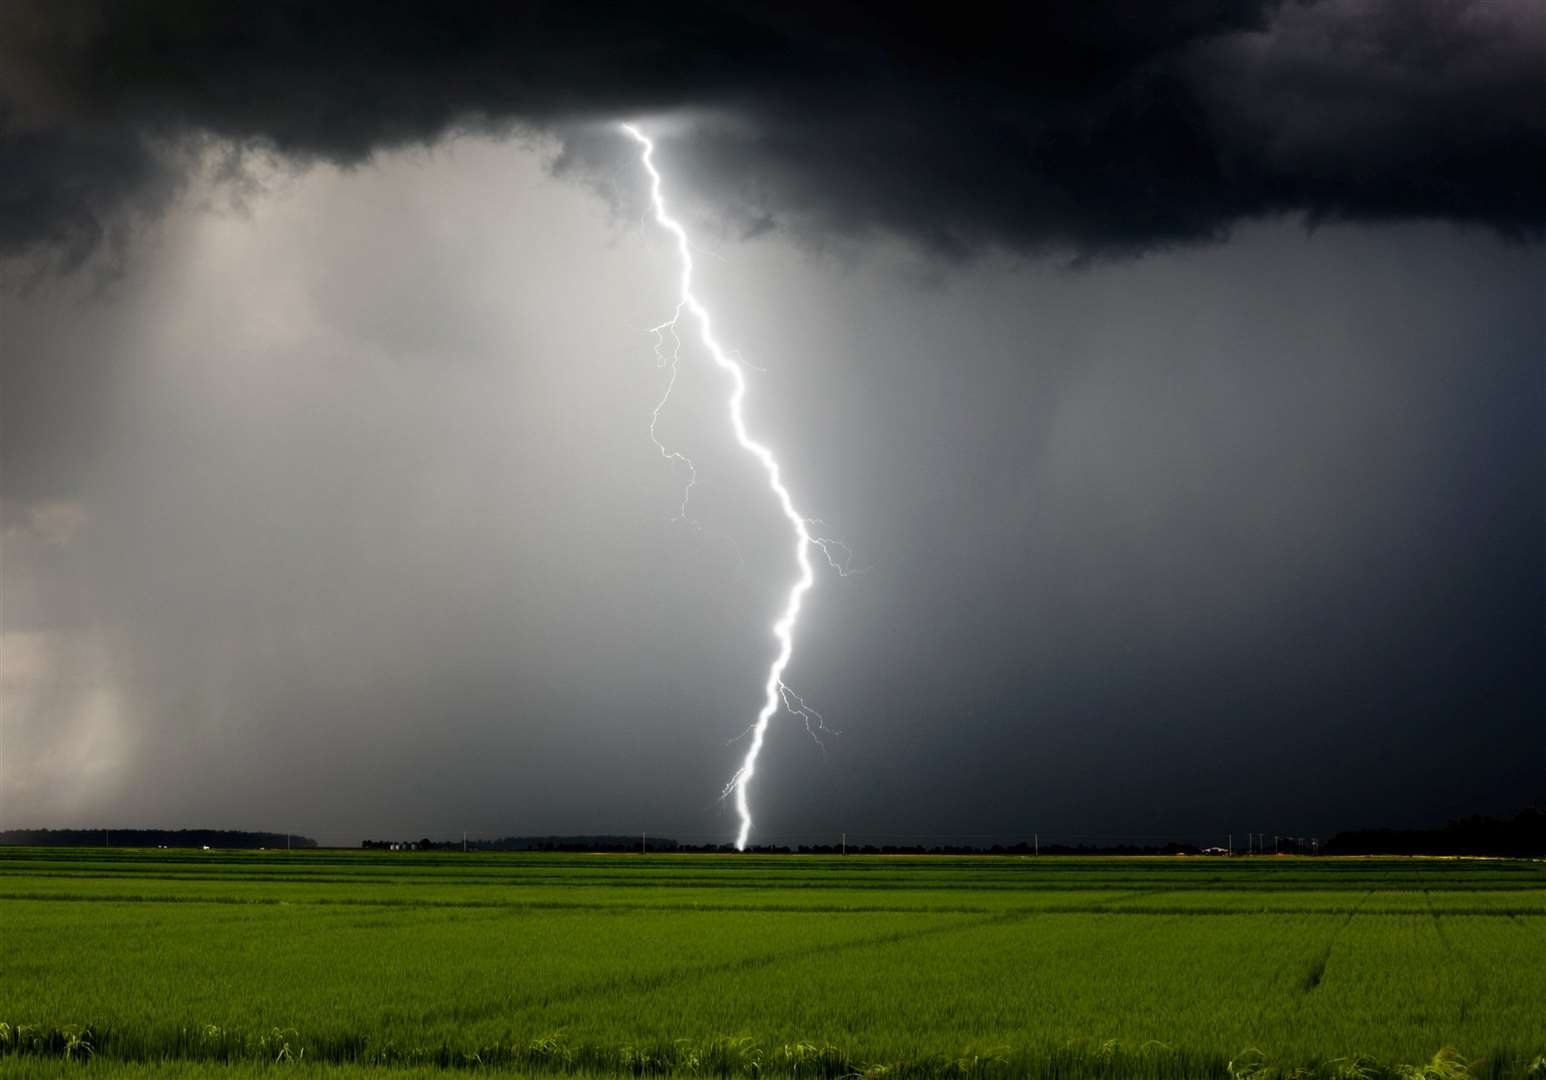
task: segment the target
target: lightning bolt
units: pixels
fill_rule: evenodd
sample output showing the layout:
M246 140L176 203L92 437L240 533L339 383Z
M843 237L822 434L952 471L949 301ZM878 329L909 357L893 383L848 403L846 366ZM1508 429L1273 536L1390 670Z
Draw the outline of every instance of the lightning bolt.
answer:
M656 223L675 238L681 270L678 304L671 320L654 329L660 342L667 331L676 339L676 324L685 310L697 323L700 341L716 366L729 375L732 384L727 406L730 424L738 445L761 464L770 490L789 525L794 539L794 554L799 573L789 588L784 608L771 628L778 647L766 674L763 705L751 727L751 740L740 766L724 789L725 796L733 795L740 823L735 848L744 851L753 825L748 796L769 723L782 706L792 701L791 710L805 719L808 727L820 718L796 696L790 699L782 678L793 655L794 634L805 596L816 582L810 552L814 546L828 556L827 541L819 541L811 533L809 520L797 511L772 448L748 434L743 408L747 387L744 365L736 355L725 350L714 337L710 314L692 290L694 266L687 230L669 214L663 192L663 179L654 163L654 142L632 124L622 124L622 130L641 147L641 162L650 179L650 192ZM668 459L674 457L656 438L656 445ZM674 385L676 368L673 352L671 366ZM657 420L664 397L653 414Z

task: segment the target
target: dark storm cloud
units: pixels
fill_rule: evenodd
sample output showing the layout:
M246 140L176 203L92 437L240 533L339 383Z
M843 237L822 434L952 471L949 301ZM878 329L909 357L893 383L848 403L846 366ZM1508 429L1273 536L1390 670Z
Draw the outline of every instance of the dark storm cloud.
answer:
M1430 218L1482 224L1510 236L1538 237L1546 220L1546 18L1530 3L1207 0L1177 5L1062 2L973 8L889 5L550 4L70 3L10 4L0 16L0 252L54 251L75 264L122 221L157 213L182 172L172 153L188 139L212 136L306 160L358 163L379 149L432 141L454 129L547 130L566 140L566 164L599 167L618 148L585 132L586 121L623 115L691 114L693 136L676 149L707 199L754 230L783 224L817 237L893 231L948 253L992 246L1104 254L1218 237L1240 218L1299 211L1316 220Z

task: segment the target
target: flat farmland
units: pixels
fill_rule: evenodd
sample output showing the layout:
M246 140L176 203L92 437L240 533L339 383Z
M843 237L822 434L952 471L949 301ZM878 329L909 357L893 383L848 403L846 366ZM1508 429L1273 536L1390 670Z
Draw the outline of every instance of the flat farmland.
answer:
M324 1074L430 1075L471 1068L530 1074L841 1077L1456 1077L1546 1077L1546 864L1531 862L1402 859L875 857L152 851L0 848L0 1071L45 1075L244 1075L280 1067Z

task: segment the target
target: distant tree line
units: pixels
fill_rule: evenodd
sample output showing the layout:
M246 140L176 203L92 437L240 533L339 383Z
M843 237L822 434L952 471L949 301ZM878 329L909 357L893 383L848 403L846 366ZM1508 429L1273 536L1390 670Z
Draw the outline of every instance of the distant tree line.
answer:
M1471 816L1455 820L1438 829L1378 829L1343 832L1333 835L1322 850L1328 855L1451 855L1521 857L1546 857L1546 808L1532 806L1511 817Z
M845 845L800 845L796 847L751 848L754 852L773 853L829 854L929 855L999 855L1022 856L1035 854L1050 855L1153 855L1202 854L1201 849L1194 845L1173 842L1162 845L1099 845L1083 844L1073 845L1048 842L1019 841L1012 844L994 844L990 846L959 845L883 844L849 843Z
M594 852L636 852L713 853L734 851L732 844L688 844L668 837L603 835L581 836L513 836L494 839L436 841L426 837L415 840L363 840L361 847L367 850L420 851L461 851L503 851ZM882 844L851 843L846 845L754 845L747 850L752 854L814 854L818 855L857 854L886 855L1029 855L1039 850L1032 840L987 846ZM1173 842L1162 845L1075 845L1044 843L1038 845L1040 854L1063 855L1154 855L1203 854L1195 845Z
M512 836L495 839L460 839L437 841L426 837L415 840L365 840L360 844L364 850L391 850L450 851L514 851L593 852L638 852L643 848L651 852L673 852L685 850L720 850L716 847L692 848L669 838L609 835L575 835L571 836Z
M233 830L185 829L99 829L62 829L8 830L0 831L0 845L95 847L108 846L116 847L217 848L237 849L282 848L289 846L295 848L317 848L316 839L299 835Z
M1327 855L1455 855L1517 857L1546 857L1546 808L1537 806L1506 817L1474 816L1458 819L1436 829L1373 829L1348 831L1334 834L1320 850ZM317 848L317 840L307 836L236 830L182 829L14 829L0 831L0 845L257 849L262 848ZM1066 843L1025 841L991 845L868 843L858 841L846 844L757 845L748 850L755 854L798 854L959 855L1125 855L1202 855L1195 845L1175 841L1159 845ZM627 852L715 853L734 850L729 844L689 844L666 836L588 835L510 836L494 839L436 841L426 837L415 840L365 840L361 846L368 850L472 851Z

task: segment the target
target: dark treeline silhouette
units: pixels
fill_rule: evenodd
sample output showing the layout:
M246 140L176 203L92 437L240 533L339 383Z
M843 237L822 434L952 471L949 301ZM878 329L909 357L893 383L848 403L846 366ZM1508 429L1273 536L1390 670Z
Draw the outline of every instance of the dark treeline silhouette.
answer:
M1546 808L1532 806L1511 817L1472 816L1455 820L1440 828L1403 830L1382 829L1350 831L1333 835L1322 850L1328 855L1447 855L1537 857L1546 855Z
M484 851L627 852L637 852L643 848L652 852L671 852L683 850L721 851L718 847L694 848L682 845L670 838L610 835L575 835L571 836L511 836L491 840L477 839L436 841L426 837L416 840L364 840L360 846L367 850L396 850L447 851L453 850Z
M256 849L261 848L316 848L316 839L299 835L232 830L184 829L99 829L45 829L0 831L0 845L95 847L136 847Z
M397 841L367 840L360 845L365 850L421 851L509 851L717 853L734 851L732 844L688 844L669 837L600 835L596 836L513 836L490 840L459 840L437 841L427 838ZM992 846L852 843L816 845L754 845L747 850L752 854L815 854L819 855L856 854L887 855L1029 855L1039 851L1034 841L1022 841L1010 845L996 844ZM1174 842L1155 846L1121 845L1098 846L1040 843L1039 853L1054 855L1202 855L1202 850L1193 845Z
M944 855L1002 855L1019 856L1036 854L1047 855L1197 855L1203 853L1197 846L1175 842L1155 846L1133 845L1074 845L1046 842L1037 844L1033 841L1020 841L1013 844L994 844L990 846L956 845L927 845L850 843L846 845L803 845L793 848L753 848L752 851L774 853L785 852L815 854Z
M1367 829L1337 833L1319 850L1326 855L1449 855L1519 857L1546 857L1546 808L1536 806L1509 817L1468 816L1434 829ZM303 835L235 830L185 829L16 829L0 831L0 845L100 847L260 849L264 848L316 849L317 840ZM858 838L846 844L756 845L748 849L751 854L990 855L1020 856L1034 854L1084 856L1117 855L1202 855L1200 847L1179 842L1151 845L1019 841L1011 844L873 843ZM360 846L368 850L610 852L709 853L734 851L731 845L720 843L691 844L667 836L585 835L509 836L495 839L409 840L365 840Z

